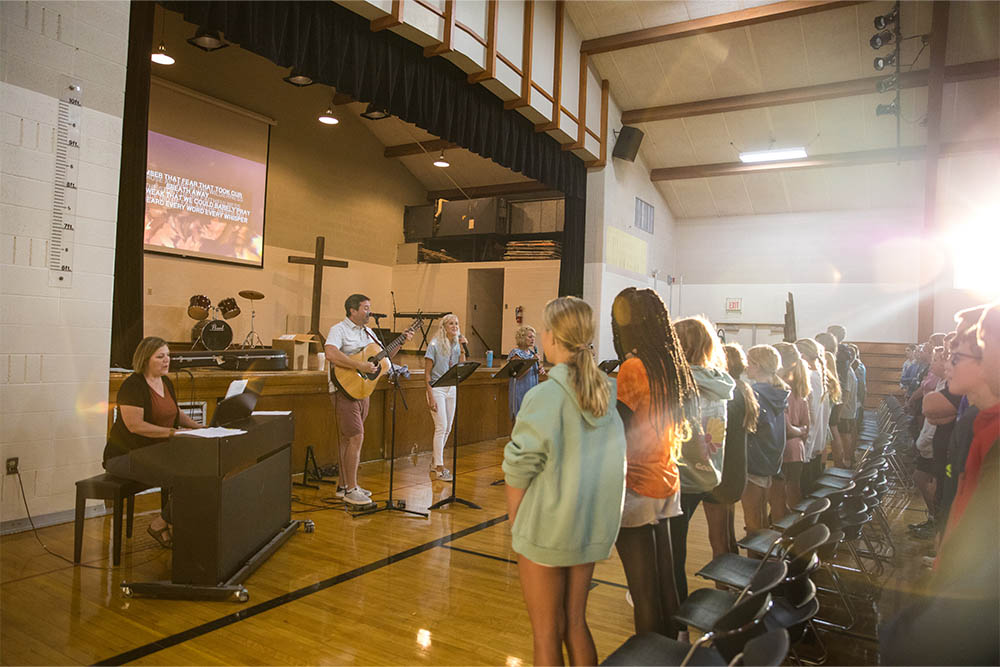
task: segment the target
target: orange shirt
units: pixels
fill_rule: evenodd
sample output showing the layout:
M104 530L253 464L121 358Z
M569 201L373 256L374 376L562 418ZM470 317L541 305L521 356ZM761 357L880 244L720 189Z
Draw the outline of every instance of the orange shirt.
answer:
M668 498L679 491L680 485L677 465L673 455L674 446L672 430L667 427L662 435L658 434L650 409L650 391L648 378L643 363L637 358L627 359L621 366L617 378L617 399L633 411L633 418L626 428L627 454L627 464L626 486L637 494L653 498Z

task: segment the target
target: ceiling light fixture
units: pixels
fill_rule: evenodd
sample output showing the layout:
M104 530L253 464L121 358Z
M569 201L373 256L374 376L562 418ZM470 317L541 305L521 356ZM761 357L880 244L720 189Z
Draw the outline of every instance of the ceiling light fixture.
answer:
M896 88L898 85L898 78L896 74L893 74L877 82L876 87L877 92L881 93L885 93Z
M875 29L880 31L885 29L890 25L894 23L898 20L898 11L895 9L889 13L884 15L876 16L873 22Z
M744 163L753 163L800 159L806 158L807 154L804 147L793 147L795 148L773 149L761 151L741 152L739 155L740 161Z
M220 31L216 30L210 30L203 27L199 27L194 35L187 40L188 43L206 52L210 52L226 48L228 45L222 38Z
M305 87L313 84L314 82L312 78L302 73L295 68L292 68L288 76L282 78L284 81L296 87Z
M161 41L156 51L151 56L151 60L155 63L162 65L171 65L175 63L175 59L166 53L165 42Z
M875 71L882 71L886 67L895 65L896 59L895 53L889 53L886 57L878 56L874 58L873 64Z
M450 167L450 164L445 157L443 148L438 157L433 163L434 167L445 168Z
M887 30L885 30L872 36L870 40L870 46L874 49L878 50L883 46L893 41L893 33Z
M318 121L326 125L336 125L341 121L334 115L332 104L318 117Z
M887 104L880 104L876 106L876 116L891 115L898 115L898 107L895 101Z
M388 118L392 115L383 109L376 107L374 103L369 103L364 113L360 113L361 117L374 121Z

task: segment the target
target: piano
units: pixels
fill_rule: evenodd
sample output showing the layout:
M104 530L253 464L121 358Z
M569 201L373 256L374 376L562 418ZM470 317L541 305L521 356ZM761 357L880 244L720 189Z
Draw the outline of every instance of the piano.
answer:
M123 595L189 599L235 599L244 603L250 596L242 582L293 534L303 521L291 521L291 445L294 433L293 417L289 414L252 416L226 425L247 432L227 437L203 438L178 434L168 440L132 451L129 456L129 477L151 485L167 487L171 492L173 531L172 571L170 582L122 582Z

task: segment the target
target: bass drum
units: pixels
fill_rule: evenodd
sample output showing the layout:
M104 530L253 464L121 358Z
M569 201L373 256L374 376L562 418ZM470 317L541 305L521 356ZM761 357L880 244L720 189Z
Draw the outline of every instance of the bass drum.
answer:
M205 321L204 327L201 330L199 338L194 347L217 352L223 351L229 347L233 339L233 331L229 324L223 320L215 319Z

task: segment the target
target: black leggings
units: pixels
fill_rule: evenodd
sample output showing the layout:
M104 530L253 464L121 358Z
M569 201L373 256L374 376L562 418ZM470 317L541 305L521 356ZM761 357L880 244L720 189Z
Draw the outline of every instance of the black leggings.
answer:
M709 494L703 493L688 494L681 492L681 504L682 514L669 519L673 560L674 577L678 595L678 602L682 603L688 598L688 589L686 575L686 545L689 523L698 505Z
M672 638L676 638L676 629L673 624L672 617L679 607L672 562L671 537L669 520L662 520L655 524L620 529L616 545L625 573L634 606L635 633L655 632Z

